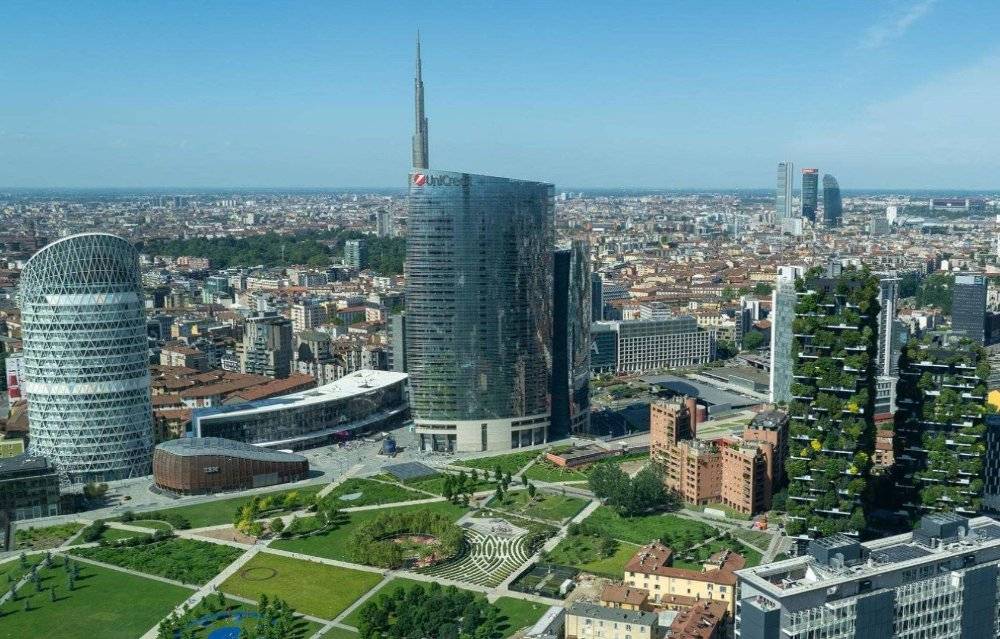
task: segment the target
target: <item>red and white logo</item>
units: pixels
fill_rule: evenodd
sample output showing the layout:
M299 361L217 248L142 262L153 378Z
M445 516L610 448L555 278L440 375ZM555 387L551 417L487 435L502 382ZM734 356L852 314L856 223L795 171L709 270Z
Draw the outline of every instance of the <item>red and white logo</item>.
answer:
M427 177L425 174L418 173L414 174L412 179L415 186L421 187L425 185L427 181Z

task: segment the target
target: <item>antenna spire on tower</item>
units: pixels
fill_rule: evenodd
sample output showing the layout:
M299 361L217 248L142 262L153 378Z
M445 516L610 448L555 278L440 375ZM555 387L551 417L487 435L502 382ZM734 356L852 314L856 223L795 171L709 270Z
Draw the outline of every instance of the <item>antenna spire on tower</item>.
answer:
M428 132L428 124L424 107L424 89L422 79L422 67L420 37L418 29L416 43L416 65L414 82L415 112L415 130L412 141L412 163L414 169L429 169Z

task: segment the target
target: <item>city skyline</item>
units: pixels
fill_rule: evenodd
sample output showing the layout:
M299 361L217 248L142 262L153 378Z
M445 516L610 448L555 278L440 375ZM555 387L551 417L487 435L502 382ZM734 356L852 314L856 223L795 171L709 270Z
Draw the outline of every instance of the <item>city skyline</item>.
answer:
M291 16L257 5L234 17L217 8L180 7L175 16L154 7L119 6L104 13L68 4L54 22L41 23L27 10L11 12L5 62L12 100L0 107L0 183L5 187L146 187L176 185L196 187L386 187L401 184L406 174L410 118L404 117L415 30L422 28L428 107L435 115L436 167L539 179L577 187L762 188L770 184L774 163L785 157L801 166L820 166L855 188L995 188L988 151L1000 138L1000 131L987 110L1000 62L988 39L989 14L998 9L973 2L924 2L881 3L871 11L789 5L761 9L729 4L706 8L643 6L625 15L528 6L501 16L490 10L436 11L425 21L379 7L363 14L312 8ZM780 45L768 38L793 23L805 25ZM535 41L538 25L557 25L544 45ZM943 30L962 31L962 44L934 37ZM160 37L152 44L145 35L153 25ZM252 47L247 44L263 25L269 26ZM186 41L191 49L178 56L177 45ZM40 50L37 40L60 43Z

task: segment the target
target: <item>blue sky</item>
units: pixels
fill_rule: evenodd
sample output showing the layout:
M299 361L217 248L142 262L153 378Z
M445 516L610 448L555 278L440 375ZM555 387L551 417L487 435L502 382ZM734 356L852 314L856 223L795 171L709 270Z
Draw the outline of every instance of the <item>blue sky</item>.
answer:
M776 162L785 159L836 174L843 188L1000 188L1000 46L995 39L1000 3L983 0L740 0L633 2L185 2L7 2L0 20L0 186L392 186L405 184L412 127L413 32L422 30L432 167L552 181L562 186L761 187L773 184Z

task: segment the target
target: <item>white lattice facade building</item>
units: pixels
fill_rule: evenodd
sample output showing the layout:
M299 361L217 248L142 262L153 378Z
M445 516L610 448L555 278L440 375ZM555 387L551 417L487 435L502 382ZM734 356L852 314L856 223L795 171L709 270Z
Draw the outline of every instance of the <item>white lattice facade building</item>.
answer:
M112 235L95 233L70 236L46 246L30 259L23 270L18 293L23 325L24 377L29 396L30 450L54 462L63 482L109 481L150 474L153 445L148 349L137 252L126 240Z

